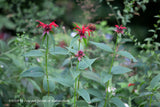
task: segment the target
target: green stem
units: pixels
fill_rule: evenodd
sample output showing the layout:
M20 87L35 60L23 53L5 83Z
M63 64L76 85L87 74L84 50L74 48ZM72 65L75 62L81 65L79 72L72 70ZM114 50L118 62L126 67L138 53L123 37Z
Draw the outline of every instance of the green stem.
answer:
M76 91L77 91L77 79L78 81L78 90L79 88L79 76L75 78L75 85L74 98L74 107L76 107L76 98L78 101L78 95ZM76 67L76 71L78 71L79 60ZM80 49L80 41L79 39L78 52ZM77 94L77 99L76 97Z
M151 107L152 99L153 94L151 94L150 98L151 96L150 101L150 106L148 107Z
M109 69L109 74L111 74L111 70L113 65L116 54L116 50L118 42L118 36L117 34L116 43L114 48L114 52L113 55L111 65ZM107 105L107 101L109 92L108 91L109 85L112 81L113 80L109 80L107 83L106 94L104 107L108 106Z
M76 99L79 99L77 98L76 98L76 94L78 97L76 90L77 92L77 83L78 77L76 77L75 80L75 85L74 98L74 107L76 107ZM78 70L79 60L76 67L76 72Z
M78 90L79 88L79 82L80 74L78 77ZM79 43L78 50L80 50L80 43L81 41L79 39ZM78 100L78 96L77 94L77 98ZM79 60L78 63L79 65ZM78 69L77 67L77 69L76 72Z
M47 36L47 44L45 56L45 62L46 66L45 64L46 68L46 74L47 80L48 92L48 97L50 93L49 90L49 86L48 73L48 66L47 68L48 64L47 61L48 63L47 59L48 61L48 40L49 38L47 34L46 38Z

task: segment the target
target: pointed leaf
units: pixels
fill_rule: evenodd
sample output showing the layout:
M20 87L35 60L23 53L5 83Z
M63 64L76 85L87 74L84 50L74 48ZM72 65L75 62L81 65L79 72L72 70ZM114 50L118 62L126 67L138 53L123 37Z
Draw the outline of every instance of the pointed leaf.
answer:
M41 88L40 87L34 80L28 79L32 84L35 88L36 89L40 92L41 92Z
M74 46L74 45L77 41L79 37L78 33L76 36L75 35L71 41L70 46L70 47Z
M113 52L113 50L107 45L103 43L98 43L90 41L90 43L104 50L108 52Z
M87 39L85 38L83 38L83 40L85 44L86 47L87 45Z
M42 44L44 44L45 39L47 35L46 32L42 39Z
M150 95L154 93L150 92L143 92L141 93L140 93L139 97L149 96Z
M91 67L91 66L96 59L95 57L95 59L83 58L79 63L79 67L78 65L79 69L87 69L85 68Z
M111 102L117 106L118 107L125 107L124 103L117 97L113 97L111 100Z
M66 86L67 87L71 87L72 86L74 82L72 78L65 77L67 78L61 77L57 77L59 78L55 78L54 80L62 85Z
M20 76L23 77L42 77L44 74L44 72L42 68L40 67L33 67L29 69L23 72L22 72Z
M83 71L82 76L88 79L94 80L95 81L99 83L100 83L100 76L93 72L89 71L85 72L84 73Z
M133 70L125 67L119 66L114 66L114 68L113 66L111 70L112 74L123 74L131 71Z
M78 93L87 103L91 103L90 97L88 93L85 89L80 89L79 91L78 89Z
M90 94L99 98L104 98L103 93L100 93L102 92L97 89L87 89L87 92Z
M150 87L153 88L159 84L160 80L160 74L156 76L151 80Z
M133 60L133 62L137 62L137 61L129 52L125 51L119 51L118 54L128 58L131 60Z
M72 76L73 76L74 79L80 75L80 71L74 71L72 70L70 71Z
M65 55L69 52L65 49L60 47L55 47L55 51L53 48L49 49L50 54L55 55Z
M112 77L112 75L110 74L108 74L104 76L103 79L103 80L104 85L107 81L108 83L108 79L109 81Z
M38 56L44 56L44 54L39 50L32 50L28 52L23 55L23 56L27 57Z
M88 103L83 100L78 100L76 103L77 107L88 107Z

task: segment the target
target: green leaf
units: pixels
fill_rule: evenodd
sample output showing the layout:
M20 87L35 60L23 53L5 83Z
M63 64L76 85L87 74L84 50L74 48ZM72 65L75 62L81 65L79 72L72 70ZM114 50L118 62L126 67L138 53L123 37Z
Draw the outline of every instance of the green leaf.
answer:
M139 96L141 97L148 96L154 93L150 92L143 92L142 93L141 92Z
M107 45L103 43L98 43L90 41L90 43L104 50L108 52L113 52L113 50Z
M111 70L112 74L122 74L132 71L131 69L125 67L119 66L114 66L114 68L113 66Z
M76 36L75 35L71 41L70 46L70 47L74 46L74 45L77 41L79 37L78 33Z
M57 77L59 78L55 78L54 80L62 85L66 86L67 87L71 87L72 86L74 82L72 78L65 77L67 78L61 77Z
M41 99L43 100L44 107L53 107L54 103L54 97L50 96L45 96Z
M83 40L85 44L86 47L87 45L87 39L85 38L83 38Z
M158 85L159 85L160 79L160 74L156 76L151 80L150 85L150 87L153 88Z
M47 35L46 32L44 36L42 36L42 44L44 44L45 39Z
M78 100L76 103L77 107L88 107L88 103L83 100Z
M113 97L111 100L111 102L117 106L118 107L125 107L124 103L117 97Z
M87 89L87 92L90 94L99 98L104 98L103 93L97 89Z
M23 55L23 56L27 57L38 56L44 56L44 54L39 50L32 50L28 52Z
M48 75L49 88L50 93L51 92L53 92L55 88L55 84L53 78L49 76ZM45 91L48 91L47 77L45 76L43 80L43 87Z
M104 84L109 81L112 77L112 75L110 74L108 74L103 77L103 82Z
M90 97L88 93L85 89L81 89L77 91L80 96L88 103L91 103Z
M74 71L70 70L71 74L72 75L74 79L80 75L80 71Z
M130 59L131 60L133 60L133 62L137 62L137 61L129 52L125 51L119 51L117 54L121 55Z
M69 50L68 51L75 54L75 53L78 51L69 47L65 47Z
M66 49L59 47L55 47L55 51L54 48L49 49L50 54L55 55L67 55L68 51Z
M96 59L95 57L95 59L83 58L82 59L79 63L79 67L78 65L79 69L85 69L89 67L91 67L91 66Z
M33 67L25 71L20 74L21 77L42 77L44 74L44 72L42 68L40 67Z
M28 79L32 84L35 88L36 89L40 92L41 92L41 88L40 87L34 80Z
M99 83L100 83L100 76L93 72L89 71L85 72L84 73L83 71L82 76L88 79L94 80L95 81Z
M155 30L151 29L152 30L148 30L148 32L155 32Z

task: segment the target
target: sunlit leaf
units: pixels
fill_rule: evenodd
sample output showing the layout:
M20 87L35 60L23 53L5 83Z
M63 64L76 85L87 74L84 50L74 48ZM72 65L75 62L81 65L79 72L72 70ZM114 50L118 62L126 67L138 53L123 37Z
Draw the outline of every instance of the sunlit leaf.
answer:
M129 52L125 51L119 51L117 54L121 55L130 59L131 60L133 60L133 62L137 62L137 61Z
M107 45L103 43L98 43L90 41L90 43L104 50L108 52L113 52L113 50Z
M88 93L85 89L80 89L79 91L78 89L78 93L87 103L91 103L90 97Z
M119 66L113 66L111 70L112 74L123 74L131 71L133 70L125 67Z
M42 77L44 74L44 72L42 68L40 67L33 67L29 69L23 72L22 72L20 76L23 77Z
M40 56L44 56L44 54L39 50L32 50L28 52L23 55L23 56L27 57Z

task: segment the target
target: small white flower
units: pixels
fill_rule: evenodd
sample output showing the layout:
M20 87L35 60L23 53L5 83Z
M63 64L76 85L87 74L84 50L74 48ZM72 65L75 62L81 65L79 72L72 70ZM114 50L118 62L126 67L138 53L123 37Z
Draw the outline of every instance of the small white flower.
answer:
M70 36L73 37L77 35L77 33L76 32L72 32Z
M124 103L125 107L129 107L130 106L126 103Z
M0 67L3 68L4 68L4 65L1 65Z
M42 61L38 58L37 57L37 62L41 62Z
M138 90L136 89L133 91L136 93L138 93Z
M108 92L112 92L112 95L115 95L116 88L114 87L108 87Z

